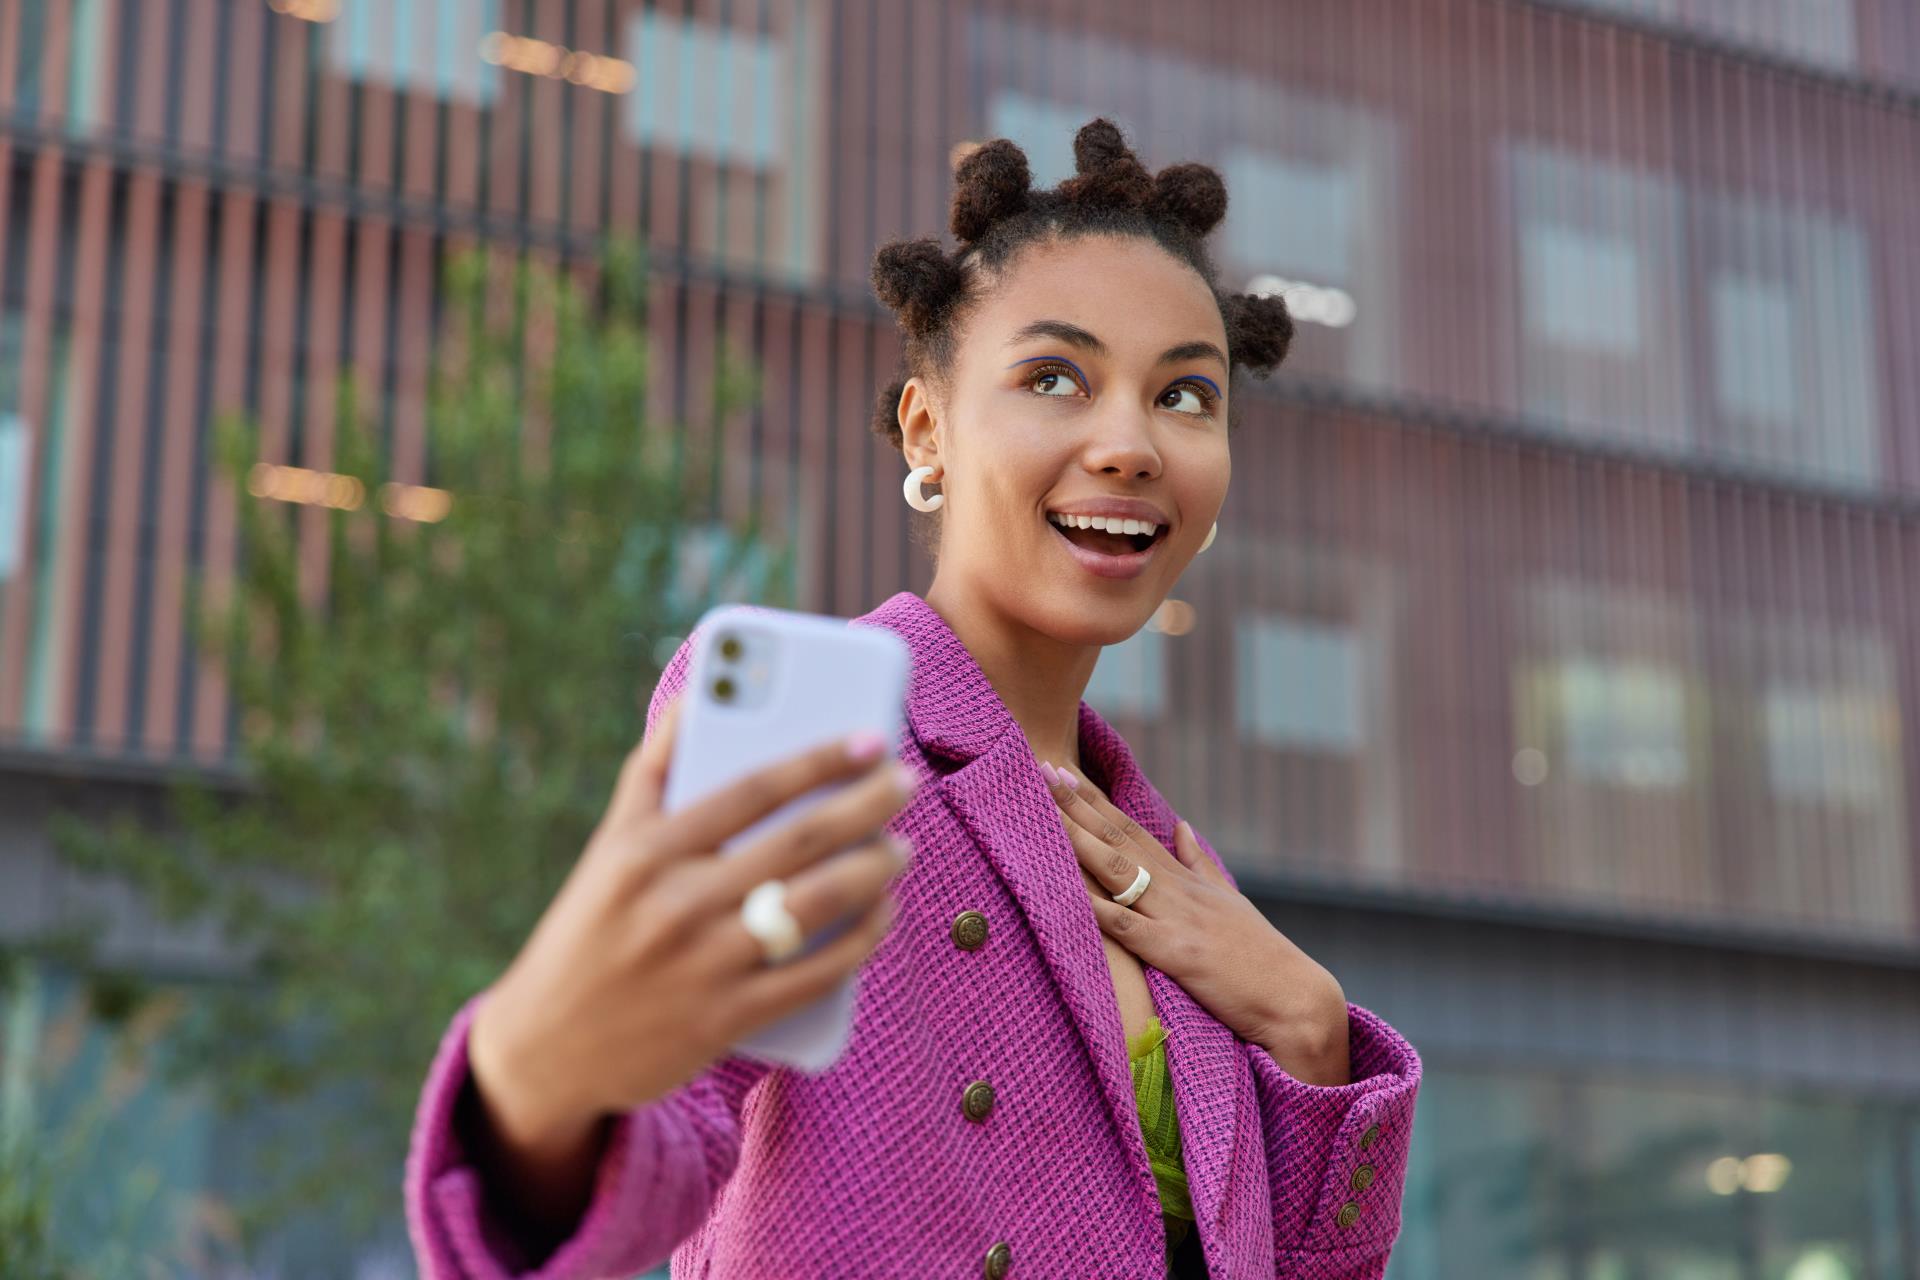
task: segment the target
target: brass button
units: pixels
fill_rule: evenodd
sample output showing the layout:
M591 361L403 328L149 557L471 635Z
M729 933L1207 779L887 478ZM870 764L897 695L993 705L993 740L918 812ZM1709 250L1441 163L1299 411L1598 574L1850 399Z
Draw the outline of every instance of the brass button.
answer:
M1379 1135L1380 1129L1379 1124L1373 1124L1366 1129L1358 1141L1358 1148L1365 1151L1375 1142Z
M968 910L960 913L953 922L950 933L953 943L962 950L972 951L980 948L986 939L988 928L987 918L980 911Z
M988 1082L981 1080L970 1083L963 1094L962 1105L963 1112L970 1121L979 1122L985 1119L994 1105L995 1095L993 1088Z
M1336 1217L1336 1224L1343 1229L1351 1226L1360 1215L1361 1207L1357 1202L1347 1201L1341 1208Z
M1355 1169L1351 1178L1351 1186L1357 1192L1366 1190L1373 1182L1375 1175L1374 1167L1370 1164L1362 1164Z
M988 1280L1000 1280L1008 1274L1011 1265L1010 1246L1003 1241L994 1244L987 1252L984 1259L983 1274Z

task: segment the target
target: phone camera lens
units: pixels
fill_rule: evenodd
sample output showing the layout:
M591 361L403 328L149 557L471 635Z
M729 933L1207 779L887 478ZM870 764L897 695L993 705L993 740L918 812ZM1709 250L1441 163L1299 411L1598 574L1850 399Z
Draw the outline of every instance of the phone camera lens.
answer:
M728 660L736 660L741 656L742 646L737 636L729 634L721 638L718 648L722 657Z
M732 700L735 689L734 681L729 677L722 676L714 681L713 690L716 699L723 702Z

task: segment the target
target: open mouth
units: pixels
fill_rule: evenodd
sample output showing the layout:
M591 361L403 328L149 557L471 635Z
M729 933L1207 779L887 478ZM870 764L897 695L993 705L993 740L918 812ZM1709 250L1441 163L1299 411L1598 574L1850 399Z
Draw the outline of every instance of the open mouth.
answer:
M1064 538L1076 546L1100 555L1123 556L1145 551L1164 538L1168 527L1100 517L1070 516L1049 512L1048 520Z

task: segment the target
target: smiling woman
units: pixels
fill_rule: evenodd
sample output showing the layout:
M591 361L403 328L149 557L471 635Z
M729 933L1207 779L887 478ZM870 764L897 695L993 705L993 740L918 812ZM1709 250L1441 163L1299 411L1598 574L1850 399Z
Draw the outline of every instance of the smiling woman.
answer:
M654 693L632 812L639 828L608 827L608 877L663 864L648 844L685 849L685 884L660 870L625 899L583 874L577 896L561 895L496 993L476 997L449 1032L423 1100L408 1186L413 1224L436 1277L574 1280L639 1270L672 1252L675 1273L790 1279L831 1275L1379 1279L1395 1237L1421 1063L1415 1050L1241 895L1228 868L1148 781L1122 737L1082 698L1101 650L1138 633L1209 539L1228 492L1235 380L1269 372L1286 353L1293 327L1281 300L1219 293L1202 240L1227 207L1219 174L1195 164L1148 175L1108 120L1077 131L1078 175L1051 191L1031 191L1024 154L1004 138L979 147L957 168L951 257L932 239L881 247L873 281L907 331L905 376L883 395L873 425L913 465L903 488L937 561L926 597L902 590L852 623L894 630L913 658L900 751L911 798L885 824L913 850L888 889L899 915L857 974L854 1027L840 1061L808 1073L714 1048L740 1042L726 1011L782 971L725 968L715 956L755 950L731 915L743 897L707 832L674 837L648 807L696 639L683 642ZM486 1206L532 1199L539 1216L518 1250ZM652 953L626 940L629 924L651 920ZM730 809L713 820L730 831L761 816Z

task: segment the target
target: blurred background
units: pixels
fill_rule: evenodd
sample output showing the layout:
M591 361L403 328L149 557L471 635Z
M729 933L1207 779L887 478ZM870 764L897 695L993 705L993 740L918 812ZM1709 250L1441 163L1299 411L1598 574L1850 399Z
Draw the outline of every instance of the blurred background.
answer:
M1232 207L1214 242L1230 289L1284 292L1301 324L1294 356L1247 400L1221 532L1147 629L1103 655L1089 692L1279 926L1417 1044L1427 1065L1392 1280L1888 1280L1920 1274L1920 762L1920 41L1912 0L1301 0L1194 4L893 0L0 0L0 941L7 957L0 1145L4 1274L411 1276L398 1191L412 1093L456 1000L490 980L565 871L662 661L705 603L751 597L849 616L929 580L897 492L903 464L865 425L900 348L865 279L879 242L944 232L953 163L985 138L1019 141L1043 184L1070 174L1072 133L1096 114L1116 119L1151 169L1197 159L1223 171ZM536 782L490 726L569 721L542 701L579 668L613 711L578 752L578 786L524 833L540 859L494 868L499 826L453 840L407 815ZM460 433L527 420L558 442L644 421L660 456L627 487L480 475ZM296 909L241 946L257 896L210 915L185 848L293 879ZM202 648L187 599L198 587L278 613L249 673ZM597 629L574 606L604 600L605 562L583 562L571 596L531 596L572 548L607 543L639 565ZM467 550L432 614L404 611L393 566L443 537ZM598 521L493 538L481 493L533 494ZM68 855L57 831L116 815L176 842ZM368 779L449 706L457 728L378 805ZM351 1139L350 1158L293 1176L320 1132ZM422 657L497 615L510 642ZM167 800L186 779L214 800L185 816ZM246 427L224 474L219 423Z

